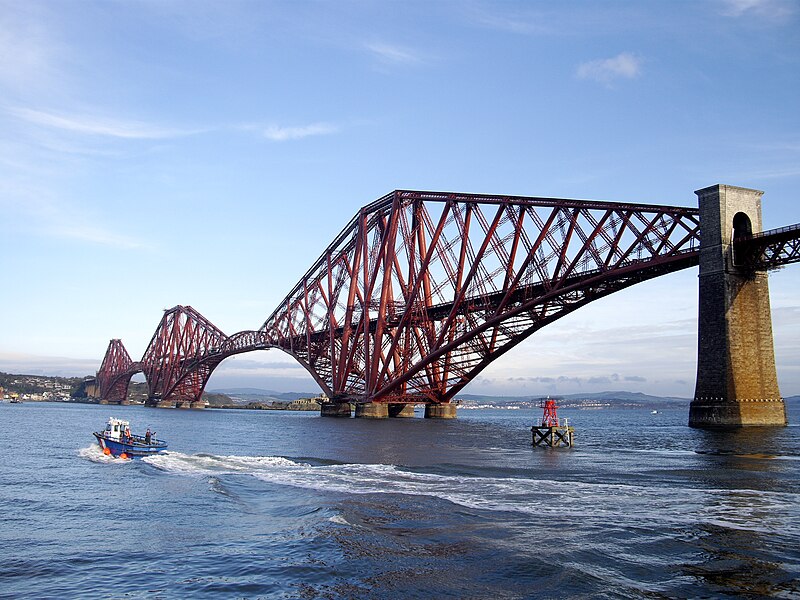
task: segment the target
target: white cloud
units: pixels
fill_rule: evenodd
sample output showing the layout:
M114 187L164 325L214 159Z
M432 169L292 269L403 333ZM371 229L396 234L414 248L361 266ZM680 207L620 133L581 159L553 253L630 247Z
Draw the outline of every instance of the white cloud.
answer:
M723 7L721 13L726 16L735 18L749 16L756 16L772 20L782 20L794 14L797 5L785 0L722 0Z
M338 126L328 123L315 123L309 125L290 127L271 126L263 131L263 135L267 138L273 141L284 141L300 139L312 136L336 134L339 130Z
M383 62L397 64L412 64L422 62L420 55L409 49L399 46L378 42L365 44L365 48L374 54Z
M124 121L88 115L70 116L26 108L17 108L13 107L7 109L9 113L25 121L38 125L83 134L128 139L159 139L183 136L198 133L198 130L181 130L155 126L139 121Z
M609 86L613 81L621 79L633 79L639 76L641 72L642 59L628 52L623 52L612 58L594 60L582 63L577 70L577 78L584 79L594 80Z

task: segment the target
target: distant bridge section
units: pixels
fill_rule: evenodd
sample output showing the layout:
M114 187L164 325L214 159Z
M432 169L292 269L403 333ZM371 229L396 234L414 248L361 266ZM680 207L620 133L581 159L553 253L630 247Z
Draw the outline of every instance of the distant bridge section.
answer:
M111 339L103 361L96 377L101 400L105 402L121 403L126 400L131 376L141 370L141 366L133 361L120 339Z
M127 403L127 390L132 376L140 372L144 373L148 387L148 404L153 406L170 407L176 406L198 408L203 408L202 393L212 372L224 359L237 354L270 347L263 342L263 335L255 331L244 331L228 336L192 307L179 305L165 311L141 361L133 362L119 339L111 340L97 377L102 403Z

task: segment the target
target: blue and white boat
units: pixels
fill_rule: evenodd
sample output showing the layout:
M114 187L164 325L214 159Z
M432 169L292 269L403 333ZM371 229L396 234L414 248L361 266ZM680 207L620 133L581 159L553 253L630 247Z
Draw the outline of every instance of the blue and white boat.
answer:
M104 431L93 433L97 440L104 454L122 458L130 458L148 456L157 454L167 449L167 442L153 437L148 429L144 436L134 435L130 432L129 422L111 417L108 422Z

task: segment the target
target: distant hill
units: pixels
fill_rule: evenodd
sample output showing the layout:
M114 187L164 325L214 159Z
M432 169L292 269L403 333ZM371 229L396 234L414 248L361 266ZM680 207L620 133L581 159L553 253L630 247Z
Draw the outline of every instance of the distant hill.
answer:
M658 396L650 395L639 392L617 391L605 391L603 392L554 395L554 399L567 403L594 402L613 405L676 407L686 407L692 399L670 396ZM240 403L278 401L289 401L317 396L319 392L279 392L272 390L256 388L226 388L210 390L216 394L224 394L231 397L235 401ZM471 394L460 394L456 397L463 401L478 403L505 404L536 403L547 395L504 396ZM785 398L785 402L800 402L800 395Z
M571 394L564 397L571 400L580 400L584 399L593 400L618 401L634 403L674 403L684 405L688 405L692 399L679 397L665 396L655 396L646 394L639 392L615 391L605 391L605 392L582 394Z
M238 388L216 388L212 391L215 393L238 394L263 395L274 395L279 393L272 390L258 388L244 387Z
M289 402L303 398L312 398L318 396L320 392L280 392L257 388L226 388L222 389L209 390L215 394L223 394L240 403L277 401Z
M639 392L615 391L608 391L604 392L553 396L563 400L587 400L601 402L632 403L632 404L676 402L682 404L687 404L690 400L683 398L650 396ZM209 391L214 393L227 395L235 399L248 400L271 399L275 400L288 401L316 396L319 392L279 392L272 390L257 388L222 388ZM512 404L529 401L536 401L546 396L507 396L460 394L456 397L462 400L482 402L491 402L495 404Z
M662 397L649 395L639 392L615 391L607 391L603 392L571 394L565 395L553 395L554 399L563 404L584 403L588 402L622 406L658 406L663 407L672 406L679 407L688 406L691 399L667 396ZM548 396L500 396L461 394L457 397L463 401L469 401L481 403L490 403L495 405L504 404L536 403Z

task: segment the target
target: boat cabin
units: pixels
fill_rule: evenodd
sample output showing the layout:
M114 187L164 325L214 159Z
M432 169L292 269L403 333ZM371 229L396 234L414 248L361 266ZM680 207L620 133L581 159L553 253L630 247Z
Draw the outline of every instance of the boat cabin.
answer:
M130 437L129 421L113 418L109 418L109 419L104 432L104 437L116 441L120 441L123 435Z

